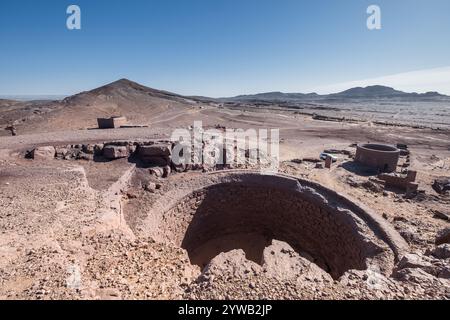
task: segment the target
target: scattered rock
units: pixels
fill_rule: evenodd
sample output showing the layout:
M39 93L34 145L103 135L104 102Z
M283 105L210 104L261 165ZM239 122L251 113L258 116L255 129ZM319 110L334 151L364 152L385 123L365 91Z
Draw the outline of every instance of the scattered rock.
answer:
M110 159L111 160L123 158L128 157L128 151L127 147L123 146L117 146L109 145L103 148L103 155L106 159Z
M436 245L440 245L446 243L450 243L450 228L444 228L446 229L442 230L437 234L436 239L435 241Z
M56 149L55 147L56 154L56 158L58 158L62 159L68 155L69 151L69 149L65 147L57 147Z
M418 268L425 269L433 267L433 265L429 262L424 260L424 258L416 254L406 254L400 261L397 266L397 269L402 270L400 269L414 268Z
M95 145L89 144L85 144L87 145L83 145L82 150L84 153L88 154L93 155L95 151Z
M32 152L32 158L36 160L50 160L55 158L56 152L55 148L52 146L45 146L43 147L39 147L35 148Z
M394 220L394 224L395 228L406 241L410 244L419 244L423 242L424 241L420 238L420 234L415 226L411 225L405 218L401 217L395 217ZM402 220L397 220L400 219Z
M415 283L432 283L436 278L432 275L419 268L407 268L396 271L393 275L395 279L402 281L407 281Z
M434 217L439 219L446 220L450 220L450 212L441 210L432 210L433 214L434 212Z
M169 146L168 145L160 144L154 144L156 145L141 146L138 151L140 156L149 157L167 157L171 155L171 150Z
M384 189L383 186L380 185L368 180L368 181L363 182L362 185L365 189L375 193L379 193L383 192Z
M187 165L185 164L174 164L172 161L172 168L176 171L174 172L180 173L185 172L187 169Z
M444 244L442 244L436 247L431 253L433 256L439 259L446 259L450 258L450 244L446 243Z
M446 192L446 191L450 191L450 178L448 177L442 177L435 180L432 186L435 191L440 194L442 194Z
M165 166L163 169L163 176L161 177L166 178L171 174L171 167L169 166Z
M155 192L155 191L157 188L156 184L153 182L149 182L144 186L144 190L150 192Z
M149 169L149 173L154 176L159 178L162 177L163 177L164 173L164 169L160 167L154 167Z

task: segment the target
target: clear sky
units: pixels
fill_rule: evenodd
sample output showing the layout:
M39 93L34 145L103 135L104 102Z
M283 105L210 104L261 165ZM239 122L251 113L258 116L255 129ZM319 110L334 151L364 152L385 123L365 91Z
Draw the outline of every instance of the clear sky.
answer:
M192 95L223 96L270 91L303 92L314 90L325 92L340 89L347 84L369 84L380 81L392 82L397 88L420 92L434 89L450 94L450 0L309 0L70 0L0 0L0 95L71 94L96 87L121 78L127 78L151 87ZM372 4L380 5L382 15L382 30L370 31L366 28L367 7ZM66 27L66 10L69 4L80 5L82 30L69 31Z

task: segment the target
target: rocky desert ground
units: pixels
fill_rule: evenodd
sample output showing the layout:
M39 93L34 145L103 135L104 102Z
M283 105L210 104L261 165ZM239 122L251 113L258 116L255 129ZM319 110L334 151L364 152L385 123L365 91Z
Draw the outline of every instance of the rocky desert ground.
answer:
M0 298L5 299L450 299L450 191L450 131L444 127L391 124L386 119L349 121L323 109L320 117L279 103L225 102L196 97L185 97L148 88L127 80L120 81L58 101L0 101L0 127L15 126L16 136L3 129L0 138ZM179 128L191 130L194 121L202 121L203 128L280 129L280 162L277 174L263 174L251 164L218 167L170 165L172 143L168 142L172 131ZM407 190L386 185L377 173L355 162L356 145L367 142L399 146L402 151L396 173L416 172L417 189ZM97 129L97 117L126 116L129 125L123 128ZM337 158L329 169L318 156L325 151Z

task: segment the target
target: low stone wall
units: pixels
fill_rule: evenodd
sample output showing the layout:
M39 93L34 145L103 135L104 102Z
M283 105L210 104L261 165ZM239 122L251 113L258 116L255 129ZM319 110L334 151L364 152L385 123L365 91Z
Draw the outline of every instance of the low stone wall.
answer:
M251 161L250 156L258 151L254 149L242 149L240 150L244 157L243 163L233 163L234 159L230 163L220 164L210 164L201 157L200 159L192 159L191 164L176 164L172 161L173 151L178 146L167 140L151 140L149 141L116 141L99 143L81 144L76 144L60 146L54 146L38 147L26 153L25 157L39 159L44 158L47 160L56 158L62 160L110 161L118 159L129 158L131 162L137 163L141 167L146 167L152 169L152 172L157 172L156 168L160 168L167 172L181 172L201 170L206 171L213 171L233 168L235 169L242 168L247 169L257 167L262 168L261 164L256 161ZM50 154L47 150L53 151ZM45 150L45 157L43 156Z
M378 175L378 178L383 181L384 181L385 185L385 187L392 187L408 191L408 192L412 192L417 191L418 187L418 184L414 183L416 179L417 173L416 171L410 170L406 175L390 174L382 174Z

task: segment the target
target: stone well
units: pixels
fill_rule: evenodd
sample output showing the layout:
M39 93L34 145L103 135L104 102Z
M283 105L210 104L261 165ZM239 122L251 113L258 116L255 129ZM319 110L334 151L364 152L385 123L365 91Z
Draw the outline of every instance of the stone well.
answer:
M197 189L188 191L177 185L179 189L167 192L153 207L147 221L151 221L149 233L155 240L174 244L187 250L192 263L204 267L218 254L235 249L244 249L247 258L261 264L263 251L273 239L286 242L300 254L337 278L350 269L362 270L372 267L388 274L395 261L408 246L391 226L386 223L382 218L348 199L316 183L283 175L266 175L241 171L231 171L212 174L201 175L195 183Z
M400 150L393 146L381 144L363 144L357 146L355 161L364 165L375 168L383 172L392 172L396 170L399 159L400 154Z

